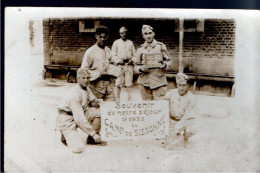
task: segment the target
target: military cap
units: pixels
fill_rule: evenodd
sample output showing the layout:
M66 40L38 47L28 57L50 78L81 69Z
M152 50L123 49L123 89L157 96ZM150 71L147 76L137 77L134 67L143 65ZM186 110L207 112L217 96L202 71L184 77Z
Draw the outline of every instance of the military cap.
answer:
M151 26L147 25L143 25L141 31L142 29L142 32L143 34L148 31L150 30L153 31L153 28Z
M105 26L99 25L101 26L97 26L96 29L96 34L101 34L102 33L109 34L109 29Z
M127 30L127 28L123 26L123 27L120 28L119 33L126 32Z
M187 83L188 78L189 80L188 76L182 73L177 73L176 78L176 83L179 84L183 83Z
M85 68L79 68L77 72L77 77L90 77L90 75L89 71Z

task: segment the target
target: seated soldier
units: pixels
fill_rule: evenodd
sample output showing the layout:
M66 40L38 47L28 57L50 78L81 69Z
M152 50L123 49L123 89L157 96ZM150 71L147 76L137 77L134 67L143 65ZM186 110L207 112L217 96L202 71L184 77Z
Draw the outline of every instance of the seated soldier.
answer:
M87 69L81 68L77 71L77 83L65 96L61 104L58 109L59 113L57 118L56 125L57 129L60 130L62 138L62 142L69 147L72 152L78 153L82 152L87 141L87 140L95 144L103 143L99 134L101 125L100 114L100 109L96 106L98 101L91 91L88 86L90 79L90 74ZM89 107L94 104L96 107Z
M188 81L188 76L182 73L178 73L176 76L177 89L173 89L167 92L163 99L169 101L170 121L170 135L183 135L184 137L185 142L187 142L188 138L192 136L195 132L191 127L191 123L194 118L195 120L196 109L195 111L196 105L196 101L195 97L192 93L188 91L189 86Z

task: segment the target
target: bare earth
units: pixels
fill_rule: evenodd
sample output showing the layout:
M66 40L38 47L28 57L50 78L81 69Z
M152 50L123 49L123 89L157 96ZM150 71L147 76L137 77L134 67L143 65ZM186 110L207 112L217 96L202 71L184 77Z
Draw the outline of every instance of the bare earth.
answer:
M40 76L41 63L27 74L30 78L24 82L31 85L20 84L18 91L12 88L6 90L9 94L16 97L6 97L6 101L8 105L5 110L5 170L8 172L18 171L33 172L37 171L52 172L57 171L61 172L110 171L221 171L260 171L259 154L257 135L257 129L259 129L258 118L254 112L245 108L236 106L236 100L232 98L211 96L197 95L199 106L200 117L198 122L200 129L199 133L190 139L190 148L176 148L172 150L168 150L161 147L159 140L119 141L109 142L107 146L93 146L87 145L84 152L80 154L75 154L69 151L59 140L60 136L55 129L55 122L57 114L57 106L63 95L73 84L68 84L64 81L50 80L43 81ZM137 100L141 99L138 89L132 89L133 96L133 100ZM125 91L122 96L123 101L126 96Z

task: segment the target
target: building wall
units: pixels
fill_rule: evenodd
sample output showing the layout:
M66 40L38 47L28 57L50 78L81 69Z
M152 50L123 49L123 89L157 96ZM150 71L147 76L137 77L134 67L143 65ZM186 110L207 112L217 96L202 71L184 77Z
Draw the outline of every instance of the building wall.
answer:
M234 76L235 34L236 25L234 20L220 19L206 19L204 23L204 32L185 32L184 35L183 46L184 72L213 75L230 76ZM44 48L44 64L49 65L53 64L60 65L80 65L85 51L95 43L95 34L92 32L79 32L79 21L86 20L77 18L73 19L63 19L45 19L43 22ZM144 42L141 33L141 28L143 24L151 25L155 30L157 40L163 42L167 47L172 58L173 64L167 71L178 72L179 37L179 32L176 32L175 28L178 20L174 19L99 19L101 25L107 26L110 30L110 37L107 45L111 48L113 41L119 38L118 30L122 26L126 26L129 31L129 38L134 42L136 49Z

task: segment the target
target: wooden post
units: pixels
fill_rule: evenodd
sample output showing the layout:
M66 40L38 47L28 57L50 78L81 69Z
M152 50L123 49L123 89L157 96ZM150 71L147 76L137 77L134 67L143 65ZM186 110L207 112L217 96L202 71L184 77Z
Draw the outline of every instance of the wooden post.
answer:
M180 19L179 20L179 72L182 73L184 72L183 59L183 43L184 29L183 24L184 26L184 19L182 18Z

